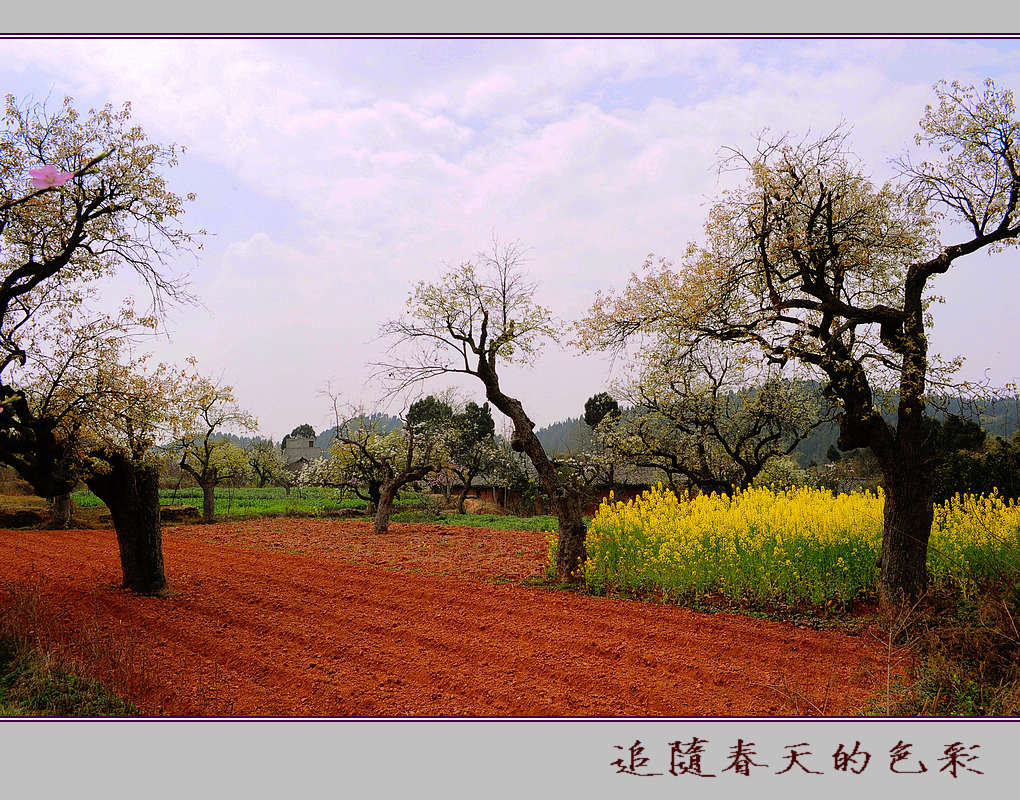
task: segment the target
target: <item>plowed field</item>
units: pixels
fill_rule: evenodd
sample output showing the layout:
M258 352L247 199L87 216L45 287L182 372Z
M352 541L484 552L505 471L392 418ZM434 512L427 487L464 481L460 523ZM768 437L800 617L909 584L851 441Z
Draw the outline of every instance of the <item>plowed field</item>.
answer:
M394 523L388 536L374 536L368 523L281 519L166 528L163 547L171 594L165 598L141 598L119 589L119 564L113 531L0 531L0 601L40 638L59 646L88 671L127 696L147 714L190 716L728 716L851 715L864 712L885 689L887 657L878 636L820 631L724 613L708 614L642 602L598 598L522 585L522 579L541 575L546 547L544 534Z

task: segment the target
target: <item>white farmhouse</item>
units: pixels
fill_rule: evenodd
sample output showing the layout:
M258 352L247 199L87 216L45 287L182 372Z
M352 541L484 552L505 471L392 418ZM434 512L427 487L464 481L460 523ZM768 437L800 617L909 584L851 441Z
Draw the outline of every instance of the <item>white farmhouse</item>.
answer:
M315 439L310 437L286 436L283 441L283 451L287 467L302 462L308 463L323 457L323 450L315 445Z

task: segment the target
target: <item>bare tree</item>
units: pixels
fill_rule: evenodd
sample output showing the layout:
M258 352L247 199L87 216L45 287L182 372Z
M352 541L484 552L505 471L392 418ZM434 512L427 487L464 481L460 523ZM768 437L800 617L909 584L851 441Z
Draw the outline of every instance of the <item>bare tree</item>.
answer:
M187 248L194 238L176 223L184 211L184 199L168 190L159 168L176 166L178 148L149 143L140 127L130 125L130 104L118 111L109 106L80 118L68 97L56 114L30 104L21 106L8 94L0 144L4 154L0 170L0 233L4 238L0 267L0 378L9 364L24 360L25 352L17 343L17 331L38 310L54 303L80 302L80 285L128 264L148 284L155 307L161 310L164 300L191 300L181 282L162 269L167 252ZM29 182L29 168L44 165L65 170L66 183L38 186ZM0 388L0 403L7 394Z
M699 352L687 352L678 360L660 353L643 363L640 372L617 389L622 399L631 406L625 414L599 427L601 437L619 459L641 466L663 470L675 491L679 480L704 492L727 492L750 485L770 460L790 454L815 427L829 420L815 391L795 381L785 380L777 370L764 368L734 354L703 347Z
M180 424L176 416L182 398L198 377L163 364L149 369L146 357L126 358L124 353L140 327L129 308L115 318L100 317L84 323L67 316L60 320L37 320L26 364L16 364L11 370L21 389L2 411L12 415L0 429L0 452L39 493L69 491L81 479L109 507L119 547L124 586L140 593L159 594L165 589L158 490L160 452L156 442L169 438Z
M194 388L181 411L182 426L173 447L180 456L179 467L194 479L203 492L203 522L212 523L215 518L215 486L249 477L248 453L239 446L223 437L224 432L232 431L255 431L258 423L251 414L237 406L232 387L220 385L203 378Z
M490 251L447 271L434 283L421 282L415 287L406 315L382 325L383 335L393 340L393 361L377 364L378 374L396 394L431 378L454 373L472 375L483 384L487 400L513 423L512 448L528 455L554 506L559 523L557 566L561 580L573 583L581 579L585 553L586 528L582 515L582 500L576 491L563 484L534 431L534 426L520 400L503 392L498 373L501 363L531 363L546 339L557 337L550 313L534 301L536 285L526 279L522 269L523 252L517 242L502 246L495 240Z
M4 241L0 254L0 460L12 465L41 495L54 497L56 514L70 507L61 500L74 485L73 458L69 457L67 421L78 414L51 417L45 406L25 396L39 387L19 385L14 367L29 368L20 374L39 378L29 360L54 354L34 351L29 332L37 316L62 326L72 312L84 317L83 303L96 280L127 265L148 285L157 315L167 301L191 301L182 281L165 269L167 254L189 249L194 237L178 225L189 195L183 198L168 190L162 171L176 165L179 148L150 143L141 128L131 123L129 103L118 110L110 106L79 115L68 97L54 114L33 103L20 104L9 94L0 133L0 229ZM158 531L158 504L154 515L149 507L137 514L113 514L124 554L131 538L148 541L139 560L129 555L125 561L125 584L144 592L162 587L162 556L152 530ZM148 479L148 464L133 455L124 462L128 449L115 447L107 469Z

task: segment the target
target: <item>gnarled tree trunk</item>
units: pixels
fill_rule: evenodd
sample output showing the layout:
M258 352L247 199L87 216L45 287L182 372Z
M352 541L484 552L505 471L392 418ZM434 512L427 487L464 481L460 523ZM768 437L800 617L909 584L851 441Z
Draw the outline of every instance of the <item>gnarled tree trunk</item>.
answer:
M366 513L371 514L376 514L379 508L381 493L381 484L378 480L369 479L367 487L369 497L366 507Z
M465 503L467 495L470 489L471 483L476 474L472 471L468 471L466 475L462 477L463 484L464 484L458 498L457 507L457 513L462 515L465 514Z
M434 468L428 465L409 466L400 472L379 483L370 484L370 492L374 484L377 498L374 529L377 534L387 533L390 518L392 514L394 503L399 489L410 482L420 480L427 476Z
M561 580L568 583L578 583L584 579L583 571L586 558L586 527L582 514L582 505L579 497L573 493L564 493L563 497L557 497L554 501L559 527L557 553L557 570Z
M395 481L385 481L379 488L378 501L377 499L374 526L374 532L377 534L383 534L387 532L390 518L392 514L395 498L400 485Z
M934 515L932 481L926 481L921 470L902 467L885 470L884 533L882 543L880 593L882 606L888 610L905 608L927 589L928 577L926 564L928 545Z
M159 472L155 466L137 464L123 453L102 453L102 458L110 467L109 473L90 476L85 483L110 509L119 547L123 578L123 586L141 594L154 595L162 593L166 587L162 548L158 484Z
M541 483L552 503L558 520L557 569L560 580L565 583L578 583L584 580L583 570L586 557L586 527L582 513L582 504L580 496L560 482L553 466L534 431L534 424L527 416L520 401L503 393L500 389L496 372L484 358L479 358L478 374L485 386L487 399L499 410L512 420L514 427L510 445L514 450L525 453L537 471Z
M203 522L212 524L215 520L215 488L216 484L213 482L203 482L201 486L203 493Z
M906 326L913 346L907 348L900 380L900 399L895 430L886 423L873 404L871 390L863 369L859 364L834 371L831 387L843 402L838 446L843 452L867 445L877 458L884 477L884 520L879 585L881 606L888 613L902 613L926 591L928 580L926 561L933 516L934 481L933 465L925 452L923 419L926 360L926 342L920 320L920 303L917 299L912 322Z
M52 499L50 528L62 530L72 528L73 504L69 493L62 493L54 496Z

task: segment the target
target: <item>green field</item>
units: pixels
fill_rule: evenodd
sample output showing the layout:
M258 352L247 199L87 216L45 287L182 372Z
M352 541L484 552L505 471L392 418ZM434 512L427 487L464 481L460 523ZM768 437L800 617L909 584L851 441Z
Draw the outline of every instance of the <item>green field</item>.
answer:
M242 488L216 487L215 492L215 512L217 516L248 516L252 515L296 513L323 515L342 509L365 509L366 502L357 498L342 497L334 490L315 487L292 488L289 497L281 487ZM183 488L176 490L169 489L160 491L160 505L190 505L201 510L203 503L203 494L200 488ZM105 504L89 490L73 493L72 498L79 507L101 507ZM399 500L397 506L412 504L412 499Z
M462 526L477 527L496 530L549 531L558 531L558 522L555 516L545 515L522 517L507 515L442 513L441 516L413 510L397 512L391 518L393 522L404 523L437 523Z
M326 517L345 509L366 509L366 501L353 497L343 497L335 490L316 487L304 487L292 490L289 496L280 487L254 488L230 488L218 487L215 491L215 512L218 517L248 517L252 516L296 514ZM557 519L552 516L521 517L487 514L483 515L444 513L439 514L422 510L426 498L419 493L407 492L398 498L391 521L399 523L438 523L505 530L557 531ZM189 505L201 510L203 502L202 490L198 488L184 488L177 490L160 490L160 505ZM89 490L73 493L72 499L80 508L104 507L103 502Z

